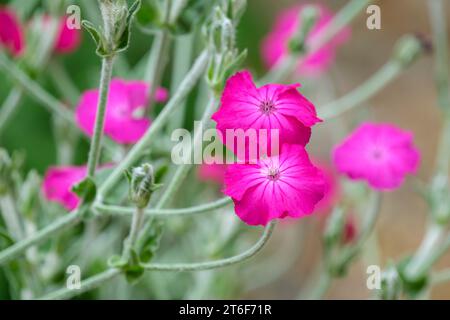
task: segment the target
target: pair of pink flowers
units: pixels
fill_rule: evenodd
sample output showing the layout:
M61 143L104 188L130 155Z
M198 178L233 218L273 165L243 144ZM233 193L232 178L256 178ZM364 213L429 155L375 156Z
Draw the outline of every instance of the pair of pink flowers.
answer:
M0 47L3 46L9 51L9 53L16 57L20 56L25 50L25 29L20 22L15 12L9 7L0 7ZM66 24L67 17L61 17L59 23L59 31L54 46L54 51L60 54L69 53L75 50L79 45L81 38L80 30L74 29L69 29ZM41 23L42 32L45 32L45 30L51 17L43 15Z
M311 135L311 127L320 121L316 114L314 105L295 89L300 85L291 85L269 84L258 88L254 85L251 75L247 70L236 74L227 81L222 97L219 110L212 117L222 138L226 137L226 130L259 130L264 129L268 132L274 129L279 131L279 153L259 158L255 161L228 165L225 175L225 184L224 193L233 199L236 213L243 221L250 225L266 225L270 220L288 217L301 217L313 212L315 206L322 198L324 194L324 179L321 173L311 162L305 149ZM231 142L223 140L226 145Z

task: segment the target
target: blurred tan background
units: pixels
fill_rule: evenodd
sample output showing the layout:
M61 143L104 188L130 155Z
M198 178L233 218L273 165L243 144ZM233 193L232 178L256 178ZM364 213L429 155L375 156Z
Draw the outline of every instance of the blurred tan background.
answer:
M363 13L352 24L353 35L349 43L340 49L336 63L330 73L331 77L335 83L338 96L350 91L372 75L390 57L395 41L405 33L419 32L430 36L430 28L426 0L381 0L373 2L381 7L382 30L367 30L366 25L367 14ZM421 166L418 177L428 182L433 170L439 132L441 124L434 83L433 65L432 56L426 56L412 66L397 79L369 101L369 111L363 119L391 122L415 133L415 141L422 154ZM423 200L415 192L413 183L410 179L400 190L384 194L381 216L377 224L376 231L378 235L382 267L390 260L396 261L417 248L422 238L425 227L427 208ZM256 289L250 293L250 298L273 298L284 299L296 297L299 287L305 286L312 276L314 266L320 258L320 244L318 240L318 231L307 221L308 228L305 251L286 275L272 284ZM346 278L334 281L326 297L332 299L370 298L372 293L366 287L365 265L359 260L354 265ZM300 1L249 0L249 13L264 19L264 28L270 28L275 18L275 13ZM434 286L432 293L432 299L450 299L450 285ZM450 268L450 254L447 254L438 264L435 269ZM338 9L347 1L321 1L332 8ZM355 118L353 114L346 115L344 120L353 125L362 119L360 114ZM450 25L450 2L447 6L447 25Z

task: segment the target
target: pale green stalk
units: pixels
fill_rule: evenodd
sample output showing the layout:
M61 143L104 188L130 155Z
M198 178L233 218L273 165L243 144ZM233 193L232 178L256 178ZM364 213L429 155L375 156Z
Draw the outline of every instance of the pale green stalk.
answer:
M203 51L197 59L192 68L169 101L144 135L137 144L133 146L133 147L122 161L118 165L101 186L99 189L100 201L114 186L122 176L124 171L133 165L149 147L156 135L164 126L173 112L188 95L202 75L207 65L209 56L208 51Z
M378 92L394 80L401 74L403 67L398 62L390 60L370 78L360 86L344 96L334 101L319 108L318 111L319 117L324 120L329 120L337 117L347 111L359 106Z
M197 263L164 264L152 263L142 265L146 270L157 271L182 272L187 271L195 271L215 269L233 265L244 261L256 255L263 248L270 238L275 226L275 222L273 221L266 226L262 235L259 239L256 244L249 249L242 253L228 258L212 261ZM61 289L43 297L41 299L45 300L68 299L80 294L96 288L115 277L121 274L121 270L115 269L110 269L106 271L81 282L81 287L79 290Z
M352 0L345 5L334 17L324 30L319 37L315 38L313 42L307 47L307 55L312 55L318 51L334 37L359 14L362 10L366 9L371 0ZM302 63L302 58L297 56L288 55L274 66L263 78L260 82L265 83L272 82L276 83L288 78L297 67L297 65Z
M174 175L164 191L155 207L157 210L162 208L167 205L169 201L171 201L174 195L179 189L182 183L186 177L192 167L192 164L183 164L178 167L174 174ZM216 105L216 101L215 97L211 97L204 112L201 122L202 126L205 126L210 119L215 109ZM199 145L201 145L203 133L200 129L195 135L192 141L188 154L192 157L194 152ZM138 238L137 243L138 247L142 245L146 235L152 227L152 221L148 220L144 227L142 229Z
M232 203L232 198L226 197L210 203L203 204L196 206L186 208L172 209L146 209L144 212L145 215L150 216L157 216L160 218L168 218L176 216L187 216L200 214L209 212L218 209L222 208ZM100 204L94 205L94 210L99 212L103 214L118 215L123 215L130 216L134 214L135 209L130 207L123 207L110 205Z
M5 127L8 123L9 121L18 110L18 108L23 96L23 91L21 88L17 87L12 89L12 90L4 102L0 109L0 135Z
M88 176L92 178L95 174L96 169L99 159L100 155L101 143L102 139L105 120L106 109L110 84L112 76L112 72L114 60L114 56L103 58L101 75L99 91L99 98L94 129L94 132L89 153L88 164Z
M1 265L10 260L24 253L29 247L40 244L48 239L53 237L62 231L79 223L81 220L79 212L75 211L67 214L53 223L41 230L25 239L18 242L0 252L0 265Z

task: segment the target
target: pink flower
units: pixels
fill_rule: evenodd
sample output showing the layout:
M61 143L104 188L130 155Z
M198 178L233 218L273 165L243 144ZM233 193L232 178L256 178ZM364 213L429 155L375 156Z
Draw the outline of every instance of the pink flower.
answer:
M73 52L79 46L81 39L81 32L77 29L69 29L67 25L67 17L62 17L60 20L59 32L55 44L54 49L57 53L62 54Z
M227 168L226 164L213 163L207 164L208 163L204 163L200 165L200 166L197 173L200 180L203 181L209 181L214 182L220 185L224 185L225 173Z
M76 194L71 191L72 187L79 182L86 176L87 170L87 166L65 166L61 167L50 167L47 171L45 175L42 187L43 194L47 200L61 204L63 206L70 211L74 209L78 206L79 200Z
M139 81L127 81L120 79L112 79L110 87L106 112L104 133L117 143L126 144L136 143L143 135L150 125L150 120L143 116L148 99L149 87L145 82ZM84 92L76 110L76 121L79 127L90 136L92 136L94 128L99 94L99 90L95 89ZM156 101L161 102L166 100L168 96L167 92L164 88L159 88L156 93Z
M335 165L338 171L347 175L350 179L357 180L366 180L373 189L386 190L390 190L401 186L407 174L412 174L416 172L419 163L420 155L413 143L413 134L402 130L390 124L382 124L364 123L358 128L338 146L334 148L333 156Z
M255 129L257 142L259 141L261 129L266 129L268 138L267 149L269 156L272 145L270 130L278 130L279 138L279 146L285 143L305 145L309 142L312 126L321 120L317 117L314 105L296 90L299 84L288 85L270 84L257 88L253 82L251 74L247 71L242 71L229 78L226 84L221 100L220 109L211 117L217 124L217 128L223 143L236 153L238 148L238 138L226 139L227 131L241 129L245 131L249 129ZM249 145L247 143L244 150L248 150Z
M13 56L19 56L23 52L24 46L24 38L22 28L15 13L10 9L6 7L0 7L0 46L3 46L7 48Z
M299 16L301 11L307 5L302 5L293 7L281 12L276 21L273 29L264 40L262 47L262 56L267 66L271 67L276 64L284 57L288 54L288 42L297 31L300 26ZM302 58L297 67L297 72L302 75L314 76L326 71L331 65L335 59L337 47L347 41L351 32L348 27L341 31L330 41L320 49ZM322 5L316 4L309 4L314 6L318 9L319 15L314 27L309 34L306 40L307 45L311 45L321 36L333 17L333 13L329 9Z
M260 159L257 164L235 164L229 165L225 176L225 185L224 193L232 198L235 204L235 210L240 219L250 225L266 225L270 220L288 217L300 218L313 212L315 206L322 198L324 194L324 180L319 170L312 165L304 148L299 145L283 144L280 155L264 159Z
M316 159L313 159L313 163L322 173L324 178L325 184L325 191L324 196L319 202L316 206L316 212L327 212L332 209L339 199L340 198L341 190L339 183L337 179L336 174L330 166Z

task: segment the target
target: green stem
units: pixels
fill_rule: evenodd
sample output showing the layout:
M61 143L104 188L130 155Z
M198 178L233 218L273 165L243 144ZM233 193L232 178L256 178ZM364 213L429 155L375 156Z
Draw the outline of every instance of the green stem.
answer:
M176 193L192 167L192 164L183 164L178 167L175 173L155 207L156 210L163 208L173 197L175 193ZM216 101L215 97L211 97L210 101L209 101L201 120L201 125L204 126L210 119L213 112L214 112ZM192 142L188 153L192 156L198 145L201 144L203 132L199 130L194 137ZM139 237L137 245L141 246L145 238L145 235L149 232L152 227L152 222L153 221L149 220L142 229Z
M16 208L14 200L10 193L0 196L0 208L3 218L8 231L13 237L14 239L19 240L23 239L25 235L25 229L24 222L21 215L19 213Z
M69 101L72 107L76 105L80 96L80 92L73 82L71 78L66 71L59 61L51 61L49 65L49 69L52 81L61 94L63 94L65 99Z
M136 242L137 236L142 224L142 222L144 215L144 209L142 208L135 208L135 212L134 212L129 234L126 240L125 239L125 244L122 257L127 261L130 258L131 252Z
M345 5L334 17L324 30L319 37L315 38L308 48L307 55L313 55L332 39L334 37L347 25L363 10L368 7L367 6L372 0L352 0ZM287 55L269 71L267 75L265 75L261 81L261 83L275 82L279 82L289 77L293 70L295 70L297 65L302 63L302 58L297 56Z
M275 226L275 222L271 221L266 227L262 235L255 245L246 251L238 255L231 257L214 261L203 262L199 263L190 263L168 264L162 264L154 263L142 264L142 268L143 266L146 270L159 271L174 271L178 272L206 270L220 268L242 262L254 256L263 248L270 238Z
M50 111L66 121L72 126L77 127L72 113L61 103L55 98L49 94L41 87L27 75L14 64L4 53L0 52L0 67L12 77L16 81L22 86L25 91L37 100L42 103L42 105Z
M332 280L332 278L329 273L325 269L324 271L320 273L319 278L317 284L313 289L309 297L310 300L318 300L323 298L327 292L331 284Z
M81 219L77 211L69 213L55 222L50 225L39 231L33 235L23 240L16 243L0 252L0 265L20 255L30 247L37 245L54 236L60 232L81 222Z
M92 178L95 174L95 172L99 159L105 119L106 110L108 98L109 88L112 76L112 72L114 61L114 56L103 58L100 82L99 95L96 118L93 137L89 153L88 166L88 176Z
M71 289L65 288L51 293L40 298L40 300L56 300L69 299L75 296L94 289L98 287L104 283L112 279L121 274L121 270L117 269L109 269L97 275L82 281L80 289Z
M171 92L174 92L181 82L183 78L189 70L190 65L192 61L193 49L193 34L179 36L174 39L173 62L172 74L171 81ZM173 130L177 129L183 126L183 123L185 112L180 112L175 114L174 114L171 121L168 125L168 132L173 132ZM180 107L181 110L185 110L185 100Z
M427 229L426 234L419 248L413 257L408 264L405 269L405 276L409 279L413 281L419 279L425 275L428 271L434 262L437 260L438 256L435 252L440 251L446 232L446 228L442 226L431 222Z
M433 33L433 44L435 55L435 72L436 86L438 90L439 102L440 106L448 113L450 113L450 95L449 72L449 63L448 42L446 20L445 13L447 12L445 8L446 4L441 0L428 1L430 21Z
M323 106L318 109L319 117L324 120L329 120L339 116L345 112L361 105L362 103L370 98L390 83L400 74L403 69L401 65L398 62L390 60L370 78L360 86L344 96L328 104Z
M0 109L0 134L4 129L9 121L14 115L18 110L18 107L23 96L23 92L21 88L17 87L12 90L8 96Z
M155 38L152 46L152 50L149 58L145 80L150 87L150 91L149 98L147 104L147 108L149 114L150 112L150 107L153 103L157 89L161 83L164 70L167 63L167 56L170 44L170 34L166 27L157 32L157 34ZM168 24L172 5L172 0L166 0L165 5L165 13L164 22Z
M162 128L170 117L173 112L188 95L202 75L208 63L209 54L207 51L203 51L201 55L197 59L190 71L186 76L176 92L169 101L144 135L140 140L129 152L125 157L109 176L99 189L100 200L104 197L122 176L123 172L137 161L145 150L149 147L156 135Z
M254 256L263 248L270 238L275 226L275 222L271 221L266 227L262 235L255 245L246 251L238 255L231 257L214 261L198 263L163 264L155 264L151 263L142 265L146 270L161 271L170 271L177 272L206 270L220 268L239 263L244 261ZM83 281L79 290L62 289L42 297L43 300L58 299L67 299L96 288L113 278L121 274L121 270L117 269L110 269L106 271Z
M148 209L144 211L144 214L148 216L157 216L162 218L166 218L177 216L185 216L194 215L198 214L205 213L224 207L232 203L232 198L226 197L210 203L186 208L172 209ZM115 215L125 215L129 216L134 214L135 209L130 207L124 207L101 204L95 204L93 209L101 213L105 213Z

